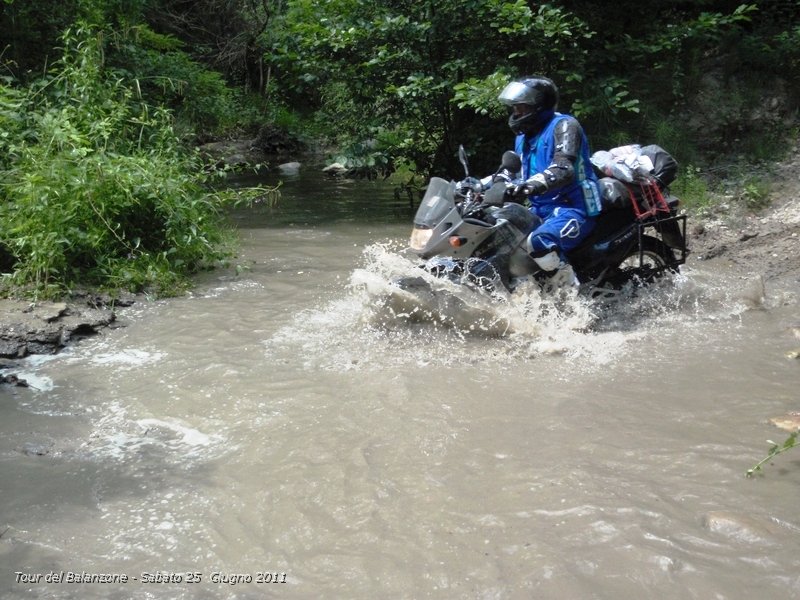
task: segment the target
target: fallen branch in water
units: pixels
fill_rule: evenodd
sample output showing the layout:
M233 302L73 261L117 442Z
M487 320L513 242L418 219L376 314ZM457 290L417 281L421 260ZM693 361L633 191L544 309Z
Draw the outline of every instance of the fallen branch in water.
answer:
M747 471L747 476L752 477L756 471L761 471L764 464L770 461L780 454L796 446L800 445L798 441L798 434L800 434L800 430L794 432L784 441L781 446L770 440L766 441L772 445L767 456L756 464L756 465Z

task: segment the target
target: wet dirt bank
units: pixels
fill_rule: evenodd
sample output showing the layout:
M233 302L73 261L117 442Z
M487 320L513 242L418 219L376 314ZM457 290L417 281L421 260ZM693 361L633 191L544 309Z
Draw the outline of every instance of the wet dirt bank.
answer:
M116 308L132 305L136 299L134 295L126 295L114 300L105 296L87 293L73 296L62 301L45 301L35 302L16 299L0 299L0 366L10 366L4 363L33 354L53 354L72 342L97 334L103 329L122 325L117 319Z

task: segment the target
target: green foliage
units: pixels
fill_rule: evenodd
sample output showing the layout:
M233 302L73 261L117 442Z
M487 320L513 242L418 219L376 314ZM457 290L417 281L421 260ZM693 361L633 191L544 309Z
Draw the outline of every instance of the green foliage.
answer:
M697 162L698 158L696 154L694 141L696 137L694 132L686 128L684 124L674 117L659 117L654 115L649 119L652 138L655 143L668 150L682 162L690 164Z
M698 154L736 146L747 152L764 147L756 137L765 128L771 138L793 106L780 104L780 111L753 111L763 90L758 77L783 78L796 104L800 86L790 75L800 63L800 24L795 3L788 0L752 3L666 1L652 5L624 0L598 8L589 2L530 3L523 0L423 0L411 3L394 0L284 0L277 2L233 0L200 0L191 3L172 0L43 0L8 4L0 16L0 35L10 43L0 59L16 75L31 67L41 72L55 43L54 34L81 14L107 26L105 62L130 80L137 79L143 99L174 109L180 129L190 133L196 127L211 135L254 129L270 118L349 150L355 159L364 143L378 139L389 164L405 163L420 171L457 169L454 157L459 144L493 153L510 139L495 95L510 77L539 73L553 77L561 91L560 110L578 115L592 141L674 139L682 148L662 144L682 159L699 163ZM687 121L686 113L708 114L707 123ZM696 136L691 127L703 127L705 135ZM708 79L721 84L709 90Z
M109 61L118 72L127 79L136 81L137 93L152 103L165 106L172 109L179 121L189 130L196 128L212 134L228 129L241 120L241 107L232 89L228 87L221 74L209 69L193 59L182 49L183 43L174 36L155 33L149 27L141 24L115 34L112 47L114 51Z
M79 283L137 291L147 289L160 293L172 293L184 284L188 275L223 258L220 248L225 238L218 215L218 199L210 196L196 173L200 172L200 161L182 151L172 127L171 115L164 109L154 109L136 100L136 96L121 80L109 78L103 69L99 36L85 28L65 34L65 51L52 73L25 92L14 88L7 82L0 87L0 119L10 127L2 138L3 163L0 208L0 243L14 259L13 270L3 276L6 284L44 296L56 295Z
M617 115L625 111L633 113L640 112L640 100L630 97L629 83L626 79L619 77L610 77L598 82L599 93L588 95L583 99L576 99L572 105L572 113L577 117L593 117L595 122L612 123Z
M780 454L800 445L800 441L798 438L800 431L795 431L789 435L787 439L782 444L778 444L769 439L767 442L770 446L767 456L747 471L747 476L750 477L754 476L756 472L762 471L763 465L771 461Z
M510 74L503 71L497 71L482 79L473 78L454 84L454 91L453 102L461 109L472 109L476 112L483 115L490 115L498 118L505 113L505 107L497 101L498 96L507 83L513 78L515 74Z
M72 23L79 10L79 0L41 0L36 2L15 0L0 5L0 63L4 74L11 75L20 80L24 80L41 75L44 66L49 60L61 32Z
M757 211L766 208L769 204L769 195L771 188L771 182L768 180L759 176L751 176L746 179L742 185L741 195L747 208Z
M754 4L740 4L731 14L725 14L718 12L701 12L695 19L687 21L681 34L684 39L691 39L716 42L721 40L726 29L749 22L753 14L758 11L758 6Z
M384 148L387 155L423 171L453 167L456 147L475 135L468 126L478 115L500 114L496 94L511 76L537 70L563 74L565 80L578 82L578 68L588 60L588 50L581 43L595 35L582 20L560 7L546 4L532 10L526 3L488 0L405 3L356 0L329 0L321 2L298 0L290 2L281 24L284 29L269 34L274 51L271 57L288 97L300 97L302 105L324 117L315 123L325 124L334 142L349 145L381 136L385 140L395 140L395 146ZM508 66L502 71L494 67L500 63Z
M393 171L392 157L373 140L365 143L355 141L341 149L341 153L333 159L343 165L351 175L356 175L368 178L373 178L378 175L387 176Z
M531 3L520 0L484 0L405 3L356 0L292 0L276 22L281 29L269 31L270 59L286 99L297 98L306 111L321 118L308 120L317 131L324 131L333 143L350 146L376 137L376 131L389 132L399 142L385 153L422 171L452 169L457 144L494 149L508 133L496 95L509 78L538 73L549 75L559 83L562 100L559 109L579 116L592 139L608 140L625 131L629 140L649 140L667 133L662 124L670 119L673 130L668 137L683 145L676 155L695 158L700 141L679 111L686 109L705 72L705 63L715 59L719 50L736 40L764 11L747 2L725 10L717 3L663 3L657 7L625 2L590 11L586 3ZM751 117L742 110L754 105L750 99L729 94L722 101L708 99L717 106L731 109L740 124ZM736 135L719 115L720 135ZM486 127L489 118L497 120L493 134ZM772 43L782 34L770 32Z
M780 61L778 64L784 64L786 69L795 73L800 66L800 25L795 25L793 28L776 33L769 42L760 44L757 51L756 56L769 60L771 58ZM774 66L774 62L770 63Z
M700 209L708 207L713 203L714 199L705 180L699 167L689 165L682 169L671 188L682 201L685 206L690 209Z

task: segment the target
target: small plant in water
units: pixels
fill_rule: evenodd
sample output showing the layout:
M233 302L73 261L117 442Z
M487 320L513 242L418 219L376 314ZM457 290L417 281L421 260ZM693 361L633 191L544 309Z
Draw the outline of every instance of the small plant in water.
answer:
M761 471L763 465L772 460L778 455L790 449L800 445L800 441L798 441L798 436L800 433L800 429L794 432L780 445L770 440L766 441L771 445L767 456L746 472L748 477L752 477L757 471Z

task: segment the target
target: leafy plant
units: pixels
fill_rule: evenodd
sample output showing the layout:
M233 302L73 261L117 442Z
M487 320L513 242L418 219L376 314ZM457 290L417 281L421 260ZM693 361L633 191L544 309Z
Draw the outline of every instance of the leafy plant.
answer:
M767 456L756 464L750 469L746 473L748 477L752 477L756 472L761 471L764 464L771 461L777 456L797 446L800 446L800 441L798 441L798 437L800 434L800 429L790 434L786 440L781 444L777 444L771 440L767 440L767 443L771 444Z
M759 210L765 208L769 203L769 194L771 187L770 182L760 177L753 177L745 181L742 187L741 195L747 207L752 210Z
M0 86L0 117L9 127L4 137L0 207L0 245L12 256L13 268L3 276L5 284L38 296L57 296L77 284L137 291L147 289L163 294L175 293L185 285L187 276L224 258L227 236L219 215L220 197L207 189L198 156L184 152L174 131L170 111L141 103L132 89L103 69L101 38L88 27L66 31L63 55L50 74L24 92L6 83Z
M707 207L713 203L713 198L710 192L708 185L702 176L702 172L700 168L692 165L689 165L680 171L681 173L672 185L672 189L681 199L684 205L690 208L701 209Z
M188 131L197 128L209 133L216 133L229 128L242 117L241 107L233 90L227 86L221 74L194 60L184 48L184 44L174 36L155 33L145 25L142 24L112 33L110 47L113 51L107 59L109 66L117 71L120 76L133 83L137 94L151 103L169 107Z
M630 95L628 81L618 77L611 77L599 83L600 93L587 96L584 100L579 99L574 102L572 110L577 117L588 116L593 116L595 121L611 122L612 118L624 112L640 113L640 101Z
M480 114L498 117L504 113L505 109L497 100L498 95L513 76L503 71L498 71L482 79L470 78L455 85L453 101L461 109L470 108Z

